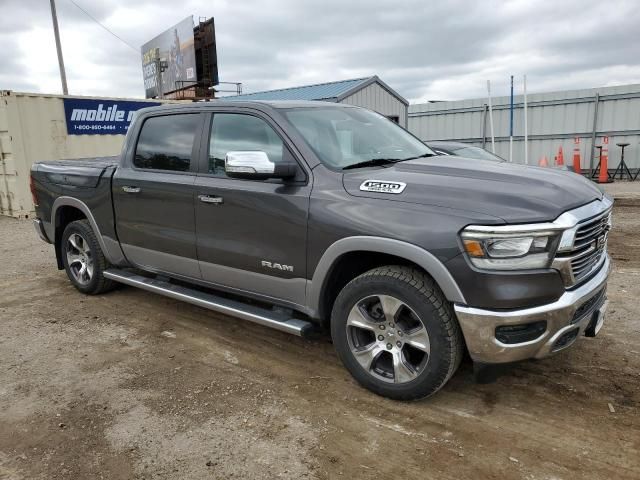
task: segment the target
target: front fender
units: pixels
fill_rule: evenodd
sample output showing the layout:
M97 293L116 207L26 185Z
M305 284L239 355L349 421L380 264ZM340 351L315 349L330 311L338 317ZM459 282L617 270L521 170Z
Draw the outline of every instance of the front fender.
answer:
M320 312L321 297L324 290L327 277L333 266L342 255L350 252L361 251L374 252L392 255L408 260L420 266L434 279L449 301L457 303L466 304L464 297L456 282L444 264L433 255L424 249L413 244L388 238L369 236L353 236L337 240L325 251L318 264L311 280L307 284L306 296L308 308L313 312Z

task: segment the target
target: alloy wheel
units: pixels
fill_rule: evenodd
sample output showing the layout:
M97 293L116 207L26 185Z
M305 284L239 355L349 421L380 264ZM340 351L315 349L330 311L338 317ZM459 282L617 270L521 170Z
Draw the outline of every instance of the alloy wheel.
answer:
M66 245L66 256L69 270L77 282L83 285L88 284L92 279L94 271L94 264L93 259L89 245L85 238L76 233L72 233L67 240Z
M423 322L415 312L407 304L395 297L387 295L374 295L359 299L349 312L346 324L348 344L353 356L363 369L376 378L389 383L402 384L415 380L424 369L429 360L430 350L429 335Z

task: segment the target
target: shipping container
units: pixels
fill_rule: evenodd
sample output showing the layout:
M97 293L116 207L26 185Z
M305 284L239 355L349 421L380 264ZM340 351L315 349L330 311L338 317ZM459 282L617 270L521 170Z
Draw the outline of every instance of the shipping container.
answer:
M65 112L65 103L89 100L111 104L115 102L147 102L151 105L158 104L158 100L88 97L50 95L33 93L22 93L10 91L0 91L0 214L20 218L27 218L33 215L33 206L29 185L30 168L34 162L45 160L73 159L87 157L119 155L125 135L121 133L112 134L108 131L86 130L92 134L69 134ZM112 117L116 116L114 111Z

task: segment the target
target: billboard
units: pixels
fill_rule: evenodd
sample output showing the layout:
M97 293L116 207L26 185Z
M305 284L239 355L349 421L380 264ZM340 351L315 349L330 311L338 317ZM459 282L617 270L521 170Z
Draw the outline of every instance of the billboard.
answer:
M207 87L217 85L219 80L218 73L217 56L215 30L214 18L210 18L204 21L201 20L194 30L196 58L197 74L199 82L201 82L203 87Z
M144 81L146 98L157 97L166 93L188 86L193 82L197 82L196 61L194 42L194 27L193 18L189 16L180 22L143 45L141 49Z
M103 100L72 98L63 98L67 131L68 135L125 135L136 111L148 107L161 105L157 102L145 102L110 100Z

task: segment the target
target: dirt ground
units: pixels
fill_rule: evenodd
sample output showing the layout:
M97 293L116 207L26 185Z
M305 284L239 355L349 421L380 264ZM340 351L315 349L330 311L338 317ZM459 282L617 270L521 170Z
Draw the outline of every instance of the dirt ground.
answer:
M358 387L339 363L328 339L304 340L131 288L122 288L101 297L81 296L55 267L52 247L39 241L30 222L0 217L0 479L128 479L327 478L560 479L640 479L640 207L622 207L615 210L611 247L616 266L608 289L611 302L606 324L598 338L584 340L554 358L517 365L492 385L474 384L470 362L465 363L447 386L433 399L404 404L380 398Z

